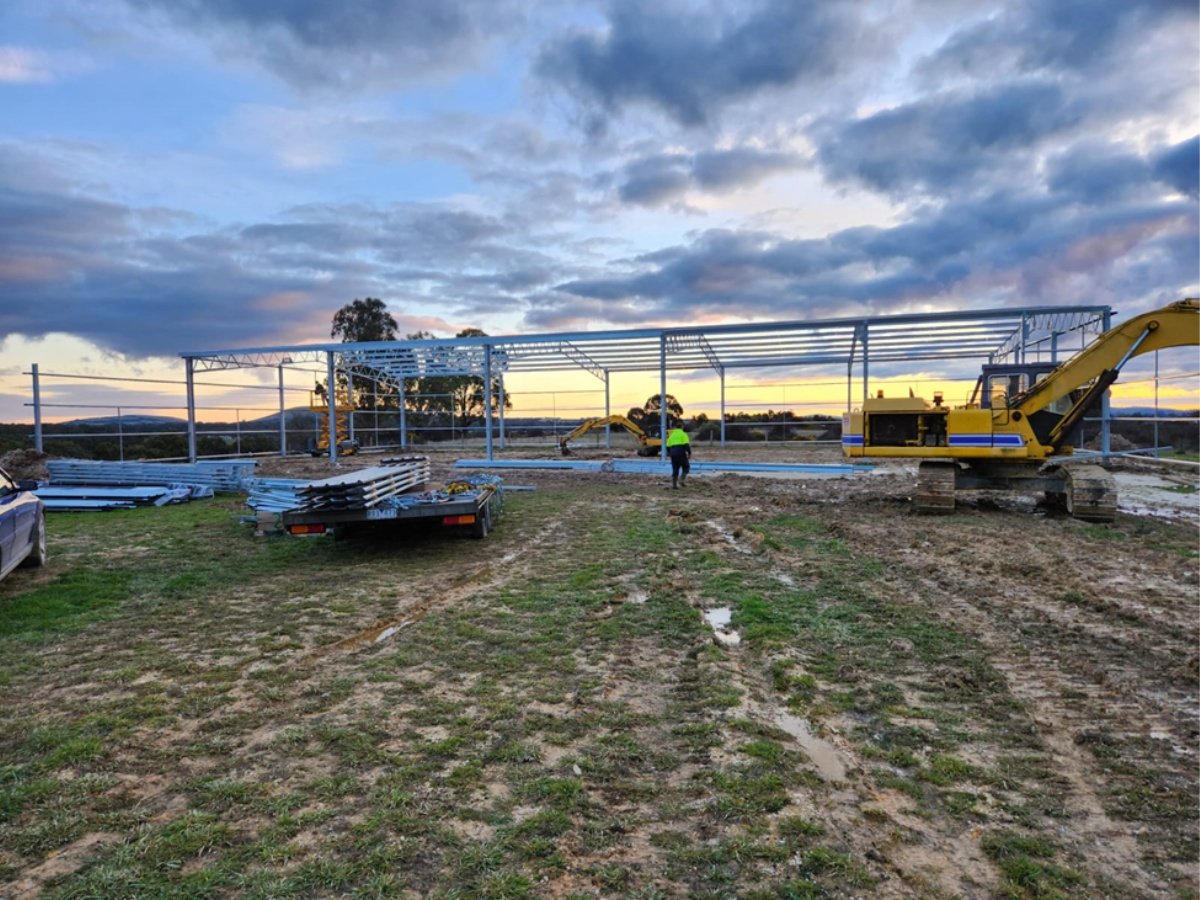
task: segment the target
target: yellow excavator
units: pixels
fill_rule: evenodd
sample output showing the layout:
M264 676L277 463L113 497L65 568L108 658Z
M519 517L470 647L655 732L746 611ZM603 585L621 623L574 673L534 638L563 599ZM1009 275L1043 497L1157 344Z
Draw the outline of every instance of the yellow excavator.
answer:
M659 437L651 437L633 421L621 415L611 415L586 420L568 434L559 440L560 450L564 456L571 455L568 443L590 431L608 426L619 426L629 432L637 441L639 445L637 452L638 456L651 457L660 453L661 441Z
M349 417L355 408L353 401L348 391L339 388L335 395L335 413L334 430L339 454L344 456L356 453L359 448L359 442L350 437ZM328 396L323 386L310 392L309 407L314 414L317 424L317 434L315 439L310 439L309 453L313 456L321 456L327 454L329 450L330 430Z
M1101 335L1087 347L1062 364L1042 363L985 366L970 401L962 408L945 405L942 393L934 393L932 404L919 397L886 398L880 393L843 417L843 453L849 457L921 458L915 504L920 513L948 513L954 510L956 489L1019 489L1045 492L1048 501L1064 504L1074 517L1091 521L1113 521L1117 504L1115 479L1100 465L1080 463L1063 464L1078 442L1083 420L1098 404L1127 361L1138 355L1170 347L1200 345L1200 300L1190 298L1133 318Z

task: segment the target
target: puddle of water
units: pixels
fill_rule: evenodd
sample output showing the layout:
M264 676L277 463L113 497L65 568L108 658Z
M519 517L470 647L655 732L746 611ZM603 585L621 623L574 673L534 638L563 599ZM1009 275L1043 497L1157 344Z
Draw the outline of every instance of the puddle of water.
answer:
M732 615L731 609L727 607L722 607L704 611L703 615L708 624L715 629L727 629L731 623Z
M379 643L388 639L400 631L410 623L403 622L382 629L374 638L373 643Z
M1152 474L1118 472L1114 474L1117 482L1118 507L1121 512L1142 517L1151 516L1178 519L1195 519L1200 517L1200 493L1178 491L1176 483Z
M831 782L845 780L847 768L840 752L829 742L815 735L810 724L806 719L781 711L776 717L776 724L795 739L816 766L822 778Z
M753 552L751 548L744 546L732 532L720 523L712 520L707 520L704 524L716 531L721 538L738 552L745 554L750 554Z

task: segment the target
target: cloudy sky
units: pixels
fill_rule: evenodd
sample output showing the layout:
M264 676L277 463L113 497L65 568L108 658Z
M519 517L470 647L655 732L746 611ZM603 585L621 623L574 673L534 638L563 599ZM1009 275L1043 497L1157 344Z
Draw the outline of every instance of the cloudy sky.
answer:
M1108 303L1125 316L1198 292L1199 55L1196 0L862 0L587 2L544 0L5 0L0 9L0 348L10 369L56 353L134 361L195 350L322 340L336 308L357 297L381 297L406 332L424 329L446 336L469 324L497 334L1058 303Z

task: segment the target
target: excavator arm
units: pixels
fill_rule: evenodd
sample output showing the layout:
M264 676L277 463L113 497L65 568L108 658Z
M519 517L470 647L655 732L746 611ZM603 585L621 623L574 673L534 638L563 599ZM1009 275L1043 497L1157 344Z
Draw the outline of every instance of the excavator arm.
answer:
M632 435L643 449L657 449L660 445L659 439L650 437L637 425L625 416L617 415L587 419L559 441L561 451L563 455L570 455L569 442L592 430L612 425L622 427Z
M1129 359L1142 354L1171 347L1200 345L1200 300L1190 298L1133 318L1103 334L1086 348L1061 365L1023 394L1014 398L1009 407L1028 417L1042 410L1076 390L1092 384L1065 414L1055 431L1060 438L1068 433L1102 396L1104 392L1117 378L1121 369Z

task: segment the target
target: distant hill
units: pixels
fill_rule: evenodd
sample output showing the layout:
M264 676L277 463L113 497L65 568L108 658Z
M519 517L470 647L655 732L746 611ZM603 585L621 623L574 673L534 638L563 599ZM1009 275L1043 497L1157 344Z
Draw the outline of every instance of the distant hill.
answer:
M506 416L506 423L512 428L563 427L580 422L585 417L564 417L557 420L550 417L518 417L510 414ZM178 417L132 414L119 417L122 427L151 427L186 426L186 419ZM312 427L315 414L307 407L292 407L285 411L286 421L290 427ZM58 425L69 427L94 428L104 427L115 428L118 423L118 416L106 416L71 420ZM1112 407L1112 415L1126 417L1132 416L1154 418L1155 412L1154 407L1133 406L1129 407ZM242 425L261 428L278 427L278 412L250 420L242 420ZM1199 411L1160 407L1158 411L1159 418L1197 417ZM202 428L232 424L207 422L200 424ZM359 416L369 416L370 412L360 412ZM800 416L797 421L812 417Z
M58 426L81 427L114 427L119 423L123 426L164 426L169 425L186 426L186 419L177 417L135 414L128 415L84 418L58 423Z
M1133 416L1154 418L1156 412L1154 407L1111 407L1111 413L1115 416ZM1158 418L1195 417L1199 414L1197 410L1185 410L1160 407L1157 411Z

